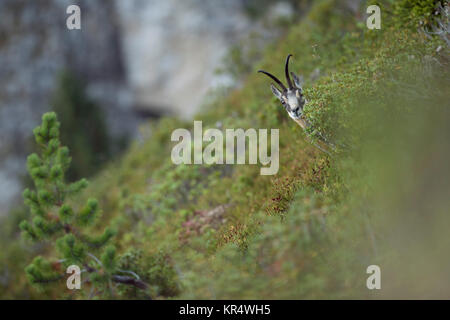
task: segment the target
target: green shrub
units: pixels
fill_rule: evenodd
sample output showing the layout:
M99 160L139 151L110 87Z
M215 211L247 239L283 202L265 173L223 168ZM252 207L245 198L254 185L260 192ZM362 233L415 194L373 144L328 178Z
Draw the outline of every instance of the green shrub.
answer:
M440 5L445 8L446 5L448 5L448 1L444 0L401 0L393 2L393 13L396 18L396 20L400 27L408 27L416 30L419 26L429 27L435 23L436 11Z
M25 203L30 209L32 216L31 222L27 220L21 222L20 227L25 237L35 242L47 242L56 247L55 259L50 260L38 255L25 270L29 281L34 285L41 288L48 284L60 281L66 278L64 271L69 265L76 265L85 272L81 275L91 289L91 294L87 295L87 290L83 287L82 293L86 296L94 296L98 295L109 296L113 295L114 291L111 283L123 283L145 289L147 285L134 276L122 275L123 271L117 267L115 246L110 245L110 240L117 232L107 226L101 234L93 236L94 231L90 228L100 219L101 211L98 202L95 198L89 198L83 208L71 203L69 199L87 187L88 182L84 179L71 183L65 183L65 175L70 166L71 160L68 148L60 145L60 125L54 112L43 114L41 125L34 129L35 140L39 148L40 154L33 153L28 157L27 162L28 171L34 182L35 190L26 189L23 194Z

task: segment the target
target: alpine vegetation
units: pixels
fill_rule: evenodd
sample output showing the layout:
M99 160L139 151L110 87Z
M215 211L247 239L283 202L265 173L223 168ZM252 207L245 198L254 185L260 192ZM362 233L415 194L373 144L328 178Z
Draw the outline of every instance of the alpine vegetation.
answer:
M90 289L89 297L93 297L98 295L111 296L114 291L113 284L120 283L146 289L148 285L140 280L138 275L133 272L119 269L117 263L115 247L109 243L116 233L112 228L106 227L103 232L96 236L90 236L93 232L91 228L102 213L96 198L89 198L83 207L74 206L68 201L71 197L87 187L88 183L85 178L73 183L65 183L65 174L69 167L71 162L68 148L60 145L60 125L55 112L43 114L41 125L34 129L33 133L39 149L39 154L33 153L27 158L27 169L34 183L35 190L26 189L23 194L25 203L29 208L33 217L31 222L22 220L20 227L25 237L34 242L47 242L56 247L56 251L48 250L56 256L50 260L38 255L25 270L29 281L34 285L42 289L44 285L66 280L66 270L81 270L82 286L75 286L83 291L85 285Z
M225 164L246 164L246 151L248 148L248 164L257 164L258 156L260 164L267 167L261 167L260 172L261 175L276 175L279 169L279 129L270 129L270 144L268 145L268 129L259 129L258 132L253 127L245 130L241 128L237 129L226 129L224 134L221 130L213 128L208 129L203 133L202 121L194 121L193 142L190 131L184 128L179 128L173 131L171 137L172 142L179 141L172 149L171 158L172 162L177 165L182 164L224 164L225 157ZM210 142L204 149L203 142ZM250 141L247 146L246 140ZM226 141L224 145L224 135Z

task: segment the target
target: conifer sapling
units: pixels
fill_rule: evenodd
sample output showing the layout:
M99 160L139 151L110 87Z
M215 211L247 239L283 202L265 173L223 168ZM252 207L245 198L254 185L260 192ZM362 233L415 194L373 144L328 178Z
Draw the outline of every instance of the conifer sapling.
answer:
M42 124L33 130L36 142L39 148L40 154L32 153L27 160L27 168L35 186L35 190L26 189L23 194L25 204L29 207L32 215L32 221L21 221L20 227L25 237L34 242L40 242L45 241L56 245L56 252L59 256L50 261L38 255L25 270L29 281L34 285L40 287L44 285L66 279L67 275L64 271L71 265L78 265L82 274L83 283L90 283L91 293L104 295L113 293L113 283L120 283L135 286L142 289L147 289L147 284L141 281L138 275L130 271L118 269L116 262L116 248L109 243L116 232L108 226L100 235L92 236L90 227L94 226L101 213L98 201L93 198L89 198L84 206L79 207L68 201L71 197L87 187L88 183L85 178L73 183L65 183L65 174L69 167L71 162L68 148L60 145L59 132L60 124L54 111L43 115Z

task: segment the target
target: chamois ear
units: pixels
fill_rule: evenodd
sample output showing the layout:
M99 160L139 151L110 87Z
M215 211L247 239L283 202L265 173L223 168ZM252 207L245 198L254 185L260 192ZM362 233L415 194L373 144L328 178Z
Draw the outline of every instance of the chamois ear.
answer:
M291 72L291 75L294 81L295 86L299 89L302 90L303 78L303 77L299 76L301 77L297 76L294 72Z
M277 88L275 87L273 83L271 85L271 89L274 95L282 102L284 102L281 91Z

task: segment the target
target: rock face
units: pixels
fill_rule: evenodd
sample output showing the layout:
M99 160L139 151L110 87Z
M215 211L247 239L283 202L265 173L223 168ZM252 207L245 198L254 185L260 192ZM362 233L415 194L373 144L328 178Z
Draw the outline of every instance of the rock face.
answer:
M171 0L162 1L156 0L148 1L117 1L118 13L120 17L124 41L125 57L129 73L129 79L138 100L141 104L161 108L168 108L176 114L182 117L191 117L206 91L220 80L214 73L215 69L219 64L230 45L249 31L252 23L244 14L242 1L198 0L189 0L185 1Z
M167 113L186 118L192 117L208 89L227 80L214 73L229 48L257 28L261 30L261 24L245 14L245 6L253 0L126 0L0 0L0 213L7 211L7 207L20 192L21 188L19 176L25 174L25 160L29 150L29 141L32 129L39 123L41 114L51 109L51 98L58 74L62 71L69 69L81 79L86 86L88 94L104 109L110 133L117 136L134 133L143 115ZM66 25L66 9L71 3L81 7L81 30L67 30ZM283 13L289 5L285 3Z
M4 211L21 189L19 176L25 174L25 162L31 131L39 122L42 113L51 109L50 103L57 76L61 71L69 69L86 82L88 93L104 107L113 134L129 132L136 120L129 110L132 103L125 79L126 75L122 59L119 29L116 24L114 3L109 1L77 1L82 9L82 31L70 30L66 29L66 8L75 1L61 1L42 0L38 1L18 0L1 0L0 5L0 166L0 213Z

